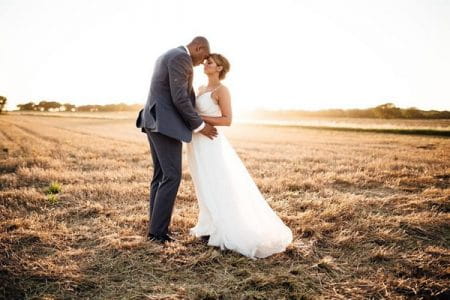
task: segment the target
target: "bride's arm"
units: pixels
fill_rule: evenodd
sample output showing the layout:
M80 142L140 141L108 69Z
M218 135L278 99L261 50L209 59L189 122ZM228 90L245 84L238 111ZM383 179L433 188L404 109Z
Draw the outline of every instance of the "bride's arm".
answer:
M232 118L231 99L230 94L227 88L224 86L216 91L218 104L222 113L222 117L218 117L200 116L203 120L213 126L230 126L232 122Z

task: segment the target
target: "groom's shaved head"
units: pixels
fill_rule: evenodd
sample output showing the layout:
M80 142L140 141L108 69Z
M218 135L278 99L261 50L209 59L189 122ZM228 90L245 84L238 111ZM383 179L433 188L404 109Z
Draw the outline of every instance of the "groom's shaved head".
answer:
M203 62L209 55L210 53L210 49L208 40L205 37L201 36L196 36L187 46L191 55L192 61L193 61L193 65L196 66Z
M209 43L207 39L205 37L201 36L197 36L187 45L192 46L198 46L207 48L209 52Z

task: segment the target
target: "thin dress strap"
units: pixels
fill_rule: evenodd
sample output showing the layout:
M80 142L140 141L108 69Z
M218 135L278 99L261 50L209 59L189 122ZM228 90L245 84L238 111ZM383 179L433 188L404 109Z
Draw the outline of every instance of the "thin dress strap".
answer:
M221 85L218 86L214 89L210 91L204 91L203 93L199 93L198 97L199 97L207 93L213 94L212 93L214 92L223 85L219 84Z
M211 94L221 87L222 85L221 84L214 89L210 91L211 93Z

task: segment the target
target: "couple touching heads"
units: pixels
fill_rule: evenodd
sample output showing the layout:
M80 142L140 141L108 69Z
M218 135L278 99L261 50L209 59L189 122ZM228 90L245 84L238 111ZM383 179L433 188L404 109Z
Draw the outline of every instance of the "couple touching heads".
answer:
M259 190L243 163L226 137L221 131L221 126L230 126L232 122L232 103L229 89L221 82L230 70L230 63L222 54L210 53L210 46L206 37L195 37L190 43L168 50L157 59L151 81L147 102L138 115L136 126L147 135L153 166L153 174L150 185L148 240L160 243L176 242L170 234L169 226L177 193L181 180L182 144L186 142L188 166L194 184L199 210L197 223L189 233L201 239L209 245L235 251L251 258L261 258L284 251L292 241L292 232L271 208ZM193 76L193 67L201 64L209 80L195 92L192 86Z

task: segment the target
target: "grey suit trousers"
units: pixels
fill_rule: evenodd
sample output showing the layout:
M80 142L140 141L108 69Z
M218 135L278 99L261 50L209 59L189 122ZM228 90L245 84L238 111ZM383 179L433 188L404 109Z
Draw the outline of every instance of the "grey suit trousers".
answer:
M149 141L154 171L150 186L149 224L148 233L159 236L167 234L178 189L181 181L182 169L182 142L157 132L153 132L146 128L144 128Z

